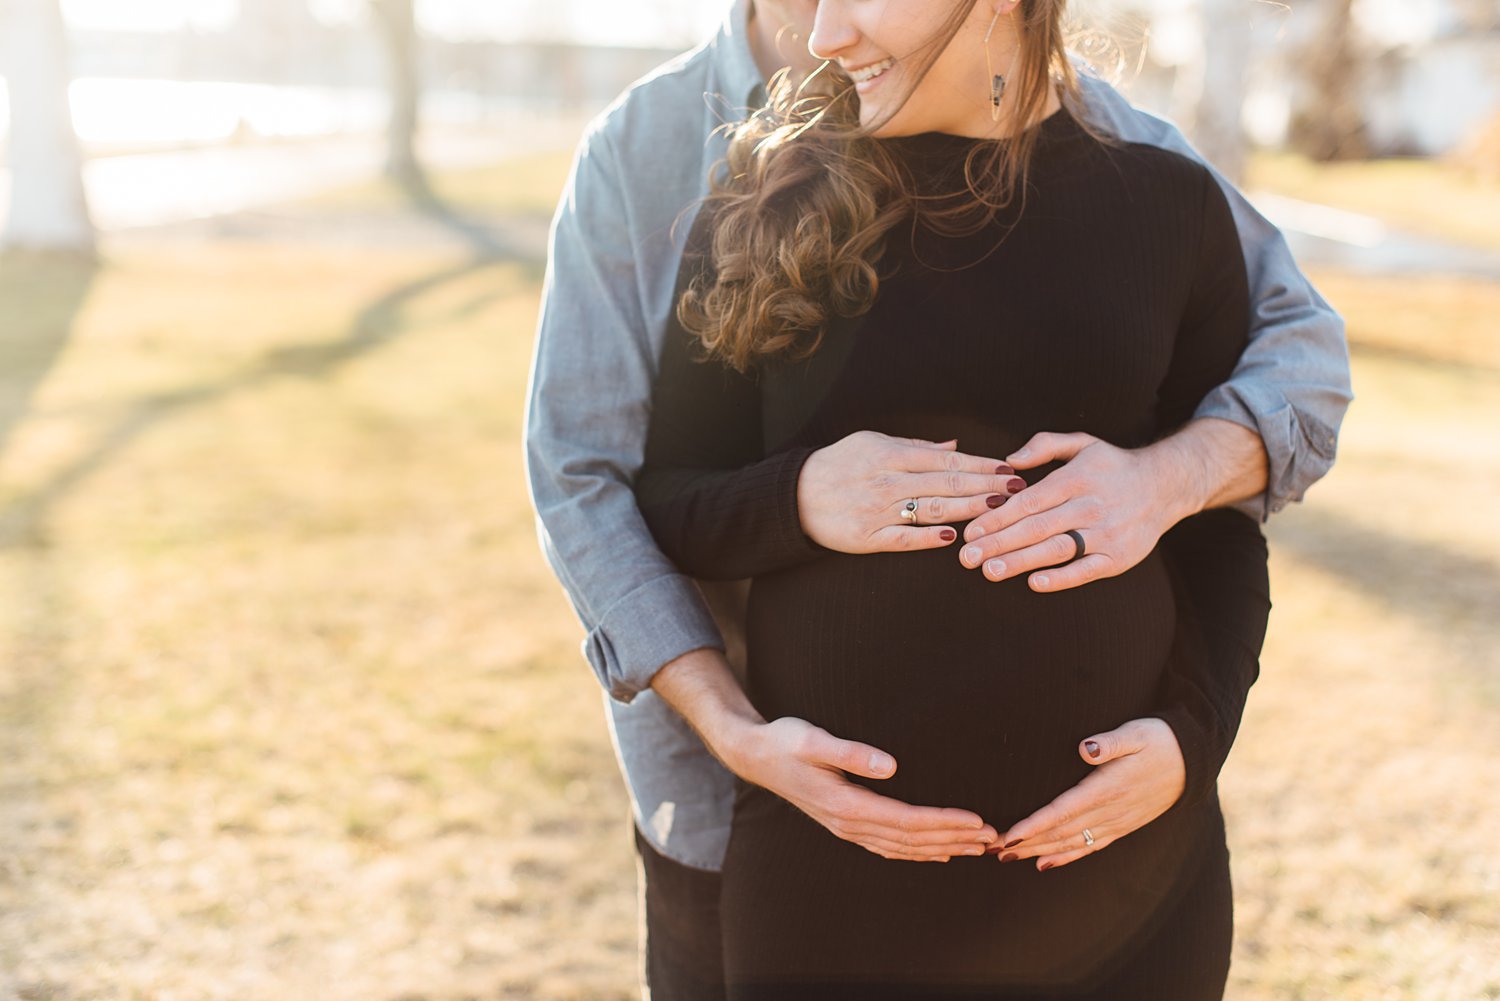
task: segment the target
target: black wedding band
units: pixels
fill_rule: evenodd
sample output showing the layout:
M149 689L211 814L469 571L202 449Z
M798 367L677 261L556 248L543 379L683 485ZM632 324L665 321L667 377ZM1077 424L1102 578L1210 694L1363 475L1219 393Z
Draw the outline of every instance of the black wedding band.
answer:
M1086 549L1084 540L1080 532L1076 530L1069 530L1064 533L1071 538L1075 546L1075 552L1071 560L1077 560L1085 555Z

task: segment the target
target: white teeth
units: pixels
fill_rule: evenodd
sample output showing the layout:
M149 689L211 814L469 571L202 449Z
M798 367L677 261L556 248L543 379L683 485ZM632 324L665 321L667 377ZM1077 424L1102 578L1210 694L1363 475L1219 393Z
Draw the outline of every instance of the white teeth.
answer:
M856 82L863 82L876 76L888 69L893 63L893 58L888 58L880 62L863 68L857 71L851 71L847 74Z

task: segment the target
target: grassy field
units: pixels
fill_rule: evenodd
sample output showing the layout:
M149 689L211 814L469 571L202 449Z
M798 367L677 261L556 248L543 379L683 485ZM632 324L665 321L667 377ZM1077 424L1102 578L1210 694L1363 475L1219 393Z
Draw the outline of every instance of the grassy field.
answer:
M1483 250L1500 250L1500 185L1453 165L1431 159L1404 157L1322 164L1293 153L1260 151L1250 157L1245 188L1260 189L1377 217L1398 229Z
M518 438L539 287L536 257L480 258L435 246L136 240L110 249L101 267L11 256L0 266L0 999L446 1001L474 998L610 1001L636 996L634 874L623 795L575 621L536 548ZM1350 321L1358 399L1345 427L1338 470L1300 506L1271 522L1275 611L1262 674L1222 785L1234 858L1238 927L1232 999L1500 999L1500 799L1500 754L1500 525L1486 514L1500 499L1500 288L1445 280L1378 281L1319 273L1314 279ZM564 158L527 163L522 194L482 171L449 179L441 189L469 210L533 214L556 194ZM322 204L357 213L361 196L347 194Z

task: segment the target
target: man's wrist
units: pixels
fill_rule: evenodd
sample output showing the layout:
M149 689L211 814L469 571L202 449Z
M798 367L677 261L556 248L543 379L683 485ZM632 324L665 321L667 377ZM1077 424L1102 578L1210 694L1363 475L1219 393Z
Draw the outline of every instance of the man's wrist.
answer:
M1153 481L1162 486L1159 500L1171 519L1169 526L1209 508L1222 506L1246 499L1264 491L1267 483L1268 465L1264 443L1258 433L1233 422L1217 418L1197 418L1171 435L1142 450L1152 463Z
M1186 429L1141 449L1141 456L1147 461L1149 481L1157 487L1154 508L1163 519L1162 532L1204 509L1208 492L1209 471L1192 438L1185 437Z
M737 774L753 753L757 727L765 722L746 696L723 653L714 648L701 648L683 654L659 669L651 680L652 689L688 722L715 757Z

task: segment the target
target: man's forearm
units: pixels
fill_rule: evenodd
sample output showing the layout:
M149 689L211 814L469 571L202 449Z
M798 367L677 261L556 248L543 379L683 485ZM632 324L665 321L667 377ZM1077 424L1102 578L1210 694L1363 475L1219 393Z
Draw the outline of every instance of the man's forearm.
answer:
M1177 502L1172 524L1204 510L1229 505L1264 492L1268 481L1268 460L1265 444L1256 432L1232 421L1215 418L1197 418L1173 434L1141 450L1155 466L1154 479L1172 487L1166 494Z
M711 648L701 648L686 653L669 662L656 672L651 681L652 689L693 727L710 751L727 767L737 772L737 760L743 737L755 726L766 723L765 719L752 705L722 652Z

